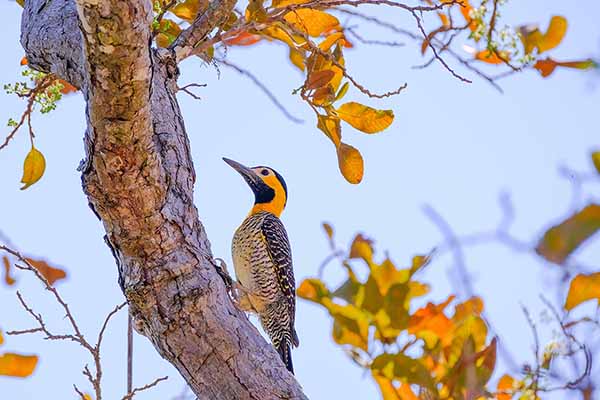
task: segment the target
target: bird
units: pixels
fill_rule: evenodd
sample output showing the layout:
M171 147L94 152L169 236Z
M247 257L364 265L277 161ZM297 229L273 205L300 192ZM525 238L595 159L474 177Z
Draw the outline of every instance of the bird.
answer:
M282 176L271 167L259 166L250 168L228 158L222 158L225 162L241 175L254 193L255 200L250 212L235 232L232 242L232 258L237 279L236 286L238 307L244 311L257 314L261 324L289 372L294 373L290 347L300 345L295 328L295 316L296 300L291 248L287 233L280 217L287 203L287 186Z

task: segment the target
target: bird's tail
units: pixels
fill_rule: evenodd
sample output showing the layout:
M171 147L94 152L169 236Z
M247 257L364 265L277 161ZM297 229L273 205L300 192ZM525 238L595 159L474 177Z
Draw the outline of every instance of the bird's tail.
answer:
M294 374L291 351L291 346L289 342L285 340L283 340L276 348L282 360L286 366L287 370Z

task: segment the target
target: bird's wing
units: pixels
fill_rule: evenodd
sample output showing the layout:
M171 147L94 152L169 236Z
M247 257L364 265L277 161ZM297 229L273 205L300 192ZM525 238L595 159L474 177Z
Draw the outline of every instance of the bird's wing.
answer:
M267 244L267 248L271 259L275 267L279 285L281 290L285 296L289 307L292 335L295 336L294 326L295 316L295 281L293 272L291 248L287 234L284 226L280 219L269 213L264 219L262 225L262 232Z

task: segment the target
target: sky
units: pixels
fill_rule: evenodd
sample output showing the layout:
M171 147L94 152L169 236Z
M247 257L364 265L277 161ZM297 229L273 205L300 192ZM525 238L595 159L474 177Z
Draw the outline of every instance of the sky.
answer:
M216 255L231 265L230 244L233 233L251 207L253 195L237 174L220 159L225 156L249 165L270 165L285 177L289 190L289 203L282 217L291 241L297 282L314 275L329 251L320 225L324 220L335 226L337 242L346 247L358 231L374 239L380 260L386 250L398 265L407 265L413 255L425 253L443 241L439 231L422 210L428 204L442 215L457 233L468 233L494 228L501 216L498 200L500 192L509 193L515 208L514 236L530 241L570 211L572 185L557 172L560 165L579 171L591 171L590 153L598 144L599 75L561 69L545 80L532 70L502 80L503 94L458 68L474 81L471 85L457 81L438 62L421 71L410 67L423 61L418 55L419 43L396 49L361 45L345 54L351 73L373 91L387 91L407 82L409 87L400 95L386 100L370 100L351 89L346 98L395 112L395 122L386 132L368 136L344 126L343 138L362 152L366 167L364 181L355 187L346 183L338 172L334 149L317 128L311 111L291 91L303 83L300 74L288 63L286 48L268 43L228 51L228 60L252 71L268 85L289 111L306 122L294 125L247 79L222 65L218 71L193 60L182 63L180 84L207 83L199 92L201 101L180 93L179 98L197 171L195 201ZM86 334L95 337L106 314L123 300L113 258L103 242L103 227L89 210L76 169L83 156L84 104L80 94L67 96L50 115L33 117L37 146L46 156L47 168L42 180L25 191L19 191L23 160L29 148L25 130L0 155L0 229L22 252L43 257L68 270L68 279L57 285ZM559 267L543 264L534 254L514 252L495 244L468 249L466 260L476 293L485 298L485 306L504 345L520 360L530 359L532 338L520 308L523 303L537 319L543 308L538 295L549 291L560 276ZM301 345L293 354L297 378L311 399L376 399L380 396L370 377L350 362L331 337L331 321L324 311L299 299L296 325ZM80 370L90 357L72 343L43 341L39 335L8 337L0 350L40 354L40 361L34 375L24 380L0 377L0 393L10 399L77 398L71 385L90 391ZM530 0L509 2L502 15L506 22L515 25L540 21L544 28L552 15L565 15L570 22L567 38L553 54L558 59L586 58L600 54L600 3L593 1ZM138 399L172 398L186 386L175 370L156 353L146 338L135 335L134 385L142 385L167 374L170 379ZM108 329L103 350L105 398L121 398L125 389L126 312L119 313ZM24 54L19 42L20 8L12 2L1 2L0 10L4 16L0 79L3 84L20 79L19 61ZM30 275L17 273L17 288L37 312L41 312L55 331L64 331L67 325L56 304ZM442 253L420 278L433 288L424 301L442 301L455 290L451 257ZM33 322L17 303L14 289L0 286L0 327L3 331L33 327ZM25 104L13 97L0 93L0 122L19 116ZM404 40L358 21L352 21L368 39ZM587 245L576 254L579 259L593 265L600 251ZM378 14L412 29L411 19L385 11ZM329 266L325 278L331 285L342 279L341 268ZM599 185L586 188L588 195L599 199Z

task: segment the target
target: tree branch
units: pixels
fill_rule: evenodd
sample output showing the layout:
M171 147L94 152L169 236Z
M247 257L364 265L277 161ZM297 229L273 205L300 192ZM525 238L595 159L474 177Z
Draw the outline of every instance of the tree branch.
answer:
M171 44L170 48L174 51L177 62L178 62L194 54L194 50L207 36L212 30L227 18L238 0L212 0L204 13L198 15L189 27L181 33L175 41Z
M178 71L175 58L169 50L153 51L150 47L151 11L149 2L142 0L78 1L76 9L72 0L28 0L25 5L22 29L22 41L28 58L35 67L54 74L82 88L87 102L88 127L85 136L86 159L81 165L84 189L91 207L103 222L107 241L116 259L122 284L137 330L149 338L159 353L176 367L198 397L216 399L306 399L293 376L288 372L271 345L267 344L243 313L234 307L214 264L209 242L193 202L194 169L181 113L176 99ZM231 4L230 0L222 4L214 1L206 13L199 17L176 45L184 54L212 29Z

